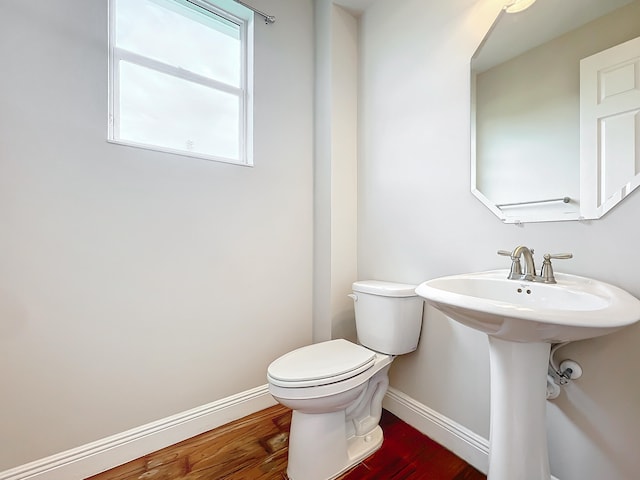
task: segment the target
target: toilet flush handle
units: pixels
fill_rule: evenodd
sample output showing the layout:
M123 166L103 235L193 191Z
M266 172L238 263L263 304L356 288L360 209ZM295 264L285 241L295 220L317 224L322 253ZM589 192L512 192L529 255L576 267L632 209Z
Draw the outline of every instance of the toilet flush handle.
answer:
M358 299L357 295L353 294L348 294L347 296L352 299L353 299L355 303Z

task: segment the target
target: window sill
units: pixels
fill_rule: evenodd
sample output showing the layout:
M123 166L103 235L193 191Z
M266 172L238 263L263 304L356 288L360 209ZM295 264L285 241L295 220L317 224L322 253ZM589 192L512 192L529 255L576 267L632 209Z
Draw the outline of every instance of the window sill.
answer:
M193 152L172 149L122 140L108 138L106 142L113 144L142 149L144 150L153 151L186 157L235 165L245 167L253 167L253 163L245 162L240 161L223 157L219 157Z

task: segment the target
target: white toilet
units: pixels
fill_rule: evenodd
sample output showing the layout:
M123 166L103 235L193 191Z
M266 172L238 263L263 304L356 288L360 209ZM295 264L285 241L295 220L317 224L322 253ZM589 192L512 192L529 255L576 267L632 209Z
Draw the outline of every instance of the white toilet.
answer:
M373 281L357 281L353 285L356 323L359 345L340 339L311 345L297 349L275 360L268 368L269 391L277 401L293 410L289 440L289 452L287 473L289 480L329 480L335 478L377 450L382 445L383 433L378 424L382 411L382 401L388 386L388 370L395 355L412 352L417 348L422 322L423 300L415 294L415 285Z

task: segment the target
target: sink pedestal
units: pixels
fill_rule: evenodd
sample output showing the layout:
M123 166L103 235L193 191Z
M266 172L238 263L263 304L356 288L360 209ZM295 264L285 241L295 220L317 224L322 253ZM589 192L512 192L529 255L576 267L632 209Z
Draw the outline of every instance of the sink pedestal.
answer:
M550 480L546 424L546 393L547 371L551 344L542 342L522 343L503 340L489 335L490 353L490 389L491 395L490 406L490 443L488 480Z

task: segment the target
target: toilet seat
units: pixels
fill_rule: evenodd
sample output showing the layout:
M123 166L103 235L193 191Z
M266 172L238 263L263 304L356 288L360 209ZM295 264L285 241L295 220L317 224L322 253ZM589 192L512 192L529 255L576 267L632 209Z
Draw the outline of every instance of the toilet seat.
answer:
M369 369L374 365L376 358L376 353L366 348L343 339L337 339L303 347L284 355L273 362L268 368L268 379L271 384L283 387L291 388L321 386L351 378Z

